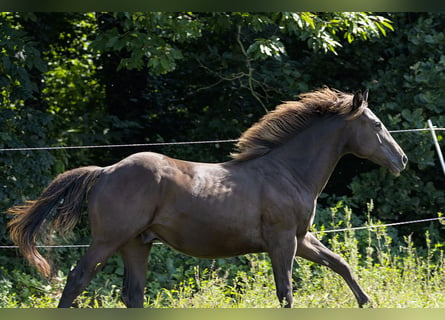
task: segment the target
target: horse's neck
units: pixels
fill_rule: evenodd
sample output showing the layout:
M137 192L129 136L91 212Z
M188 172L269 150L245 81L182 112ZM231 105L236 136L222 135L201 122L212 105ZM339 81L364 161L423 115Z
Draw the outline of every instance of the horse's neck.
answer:
M279 147L276 151L270 154L280 165L284 169L294 177L296 183L303 185L307 189L314 193L316 197L322 192L332 173L339 160L344 155L345 138L343 135L342 124L334 120L326 120L315 124L298 135L285 144Z

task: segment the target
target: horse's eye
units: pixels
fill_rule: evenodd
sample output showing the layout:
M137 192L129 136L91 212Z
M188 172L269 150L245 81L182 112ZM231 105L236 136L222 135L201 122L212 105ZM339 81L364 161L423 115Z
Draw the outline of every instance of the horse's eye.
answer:
M377 129L381 129L382 127L382 123L380 122L376 122L375 125Z

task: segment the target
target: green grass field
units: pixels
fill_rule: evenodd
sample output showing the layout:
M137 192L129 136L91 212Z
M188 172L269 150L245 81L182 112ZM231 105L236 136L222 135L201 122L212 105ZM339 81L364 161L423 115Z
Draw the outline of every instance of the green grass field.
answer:
M405 236L403 242L395 246L385 227L331 234L317 234L333 251L342 255L350 264L361 285L371 298L375 308L430 308L445 307L445 263L442 243L433 243L427 230L425 235L426 243L424 247L416 249L410 236ZM230 276L228 272L216 267L202 269L196 266L189 277L167 289L162 289L154 293L147 288L145 307L152 308L276 308L280 307L275 294L275 289L270 262L266 254L252 254L246 256L250 267L249 271L238 271ZM294 308L357 308L358 306L352 293L342 278L330 270L297 257L294 268ZM60 271L57 277L50 282L42 280L37 274L27 274L17 271L8 271L8 277L0 278L0 308L52 308L56 306L65 282L66 274ZM120 299L120 278L103 275L99 281L89 287L77 301L79 308L120 308L124 306ZM351 226L347 219L343 226Z

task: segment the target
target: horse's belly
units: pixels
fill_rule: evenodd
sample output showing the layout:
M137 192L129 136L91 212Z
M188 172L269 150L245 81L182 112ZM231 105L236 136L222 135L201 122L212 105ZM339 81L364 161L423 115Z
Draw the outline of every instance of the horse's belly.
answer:
M214 258L227 257L256 252L263 252L264 248L259 231L249 230L242 231L235 227L230 228L229 226L215 222L213 226L190 222L186 223L166 224L153 225L142 234L144 242L150 242L157 239L172 247L176 250L189 255L202 258Z

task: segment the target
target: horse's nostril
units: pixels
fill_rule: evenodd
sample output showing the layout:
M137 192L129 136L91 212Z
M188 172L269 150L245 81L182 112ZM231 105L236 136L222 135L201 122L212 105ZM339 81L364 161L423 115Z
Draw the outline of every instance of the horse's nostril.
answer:
M408 159L406 155L403 155L402 157L402 161L404 165L406 165L408 161Z

